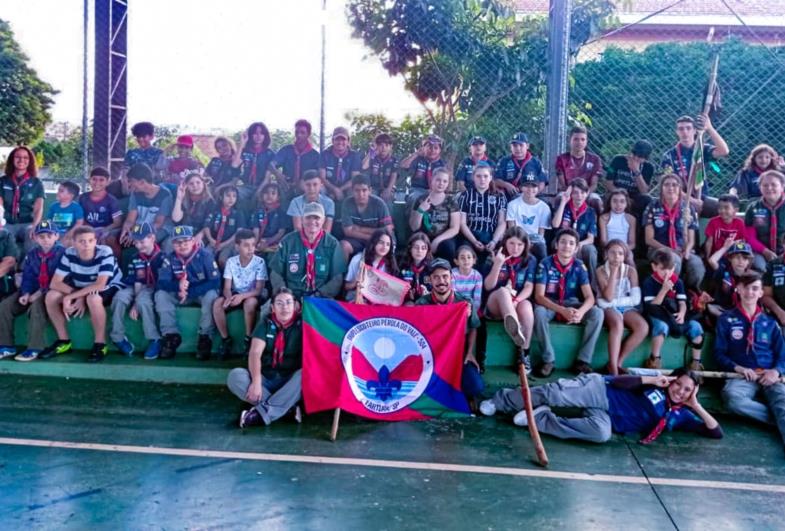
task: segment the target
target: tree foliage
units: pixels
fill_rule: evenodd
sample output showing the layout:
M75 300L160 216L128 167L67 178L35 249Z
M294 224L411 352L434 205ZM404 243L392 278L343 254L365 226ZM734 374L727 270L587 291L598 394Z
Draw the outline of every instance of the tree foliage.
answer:
M505 144L514 130L527 130L534 139L541 137L545 74L547 70L547 20L543 17L530 17L517 22L510 2L495 0L348 0L347 13L355 37L360 38L389 74L403 77L407 89L424 105L434 132L445 137L448 152L463 151L467 136L481 134ZM577 0L573 18L577 47L602 26L613 10L610 0Z
M29 65L29 60L16 40L10 26L6 21L0 20L0 143L13 145L20 144L31 144L42 135L47 124L51 119L50 110L53 103L53 97L57 92L53 87L38 77L37 73Z
M407 115L398 126L382 114L369 114L347 113L345 117L352 129L352 147L364 154L369 149L376 135L383 133L391 134L395 142L394 150L400 157L404 157L419 148L423 137L427 135L430 128L430 124L425 116L413 117Z
M731 153L721 164L723 171L723 184L730 180L753 146L764 141L782 151L781 139L785 136L785 125L778 112L785 104L785 77L781 74L785 61L785 47L767 48L732 39L716 46L698 42L687 44L669 43L652 45L641 51L608 48L598 60L577 64L573 70L574 88L571 92L573 107L580 112L584 122L591 127L591 146L607 160L615 154L626 152L636 139L646 138L656 146L655 157L675 143L674 122L677 117L685 114L696 115L701 109L713 53L719 50L720 57L718 81L722 94L723 111L715 124L729 145Z

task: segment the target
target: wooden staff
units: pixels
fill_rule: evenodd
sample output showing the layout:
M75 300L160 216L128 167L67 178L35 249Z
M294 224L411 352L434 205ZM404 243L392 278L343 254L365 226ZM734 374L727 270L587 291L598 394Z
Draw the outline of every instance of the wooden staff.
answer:
M361 292L362 287L365 281L366 273L366 264L362 260L358 276L355 294L355 304L364 304L364 299ZM335 408L330 436L330 440L333 442L336 440L340 422L341 408Z
M712 379L745 379L744 375L736 372L716 371L690 371L693 373L703 378ZM674 370L662 369L636 368L627 368L631 375L642 376L651 376L659 374L669 376ZM785 383L785 377L780 376L779 382ZM762 374L762 370L756 370L757 373Z
M535 422L531 400L531 395L527 377L525 364L521 363L519 367L519 377L521 386L521 390L525 409L528 421L528 428L530 436L535 447L538 462L543 467L547 467L549 462L548 457Z

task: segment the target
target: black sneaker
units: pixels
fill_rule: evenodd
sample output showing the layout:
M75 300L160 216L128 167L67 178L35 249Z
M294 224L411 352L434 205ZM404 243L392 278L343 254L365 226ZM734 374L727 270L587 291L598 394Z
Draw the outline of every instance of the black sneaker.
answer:
M223 359L227 359L231 357L232 353L232 341L231 337L221 338L220 357Z
M573 371L577 374L588 374L593 372L592 367L587 363L581 360L577 360L573 366Z
M88 357L87 361L93 363L102 361L108 354L108 346L104 343L95 343Z
M196 356L196 359L202 361L210 359L212 347L212 341L209 336L201 333L198 337Z
M239 427L244 428L254 426L262 426L265 424L263 419L257 410L255 408L251 409L242 411L239 421Z
M182 341L180 334L166 334L163 338L163 345L161 349L159 356L160 359L170 359L175 357L176 351Z
M549 377L552 373L554 369L553 363L548 362L544 362L537 368L536 373L537 376L545 378Z
M520 352L516 361L515 372L518 373L520 365L523 365L526 371L526 375L530 375L532 370L530 356L522 352Z
M48 359L58 355L65 354L71 352L72 344L70 340L62 340L58 339L48 347L41 351L38 356L39 359Z

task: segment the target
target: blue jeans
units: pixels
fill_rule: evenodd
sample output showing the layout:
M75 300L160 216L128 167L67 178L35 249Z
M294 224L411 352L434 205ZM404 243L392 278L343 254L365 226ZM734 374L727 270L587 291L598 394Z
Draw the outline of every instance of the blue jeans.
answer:
M462 392L469 398L478 398L484 390L484 382L480 373L474 364L470 363L465 363L463 368L461 386Z
M668 336L670 331L668 324L661 320L651 317L651 336L656 337L659 335ZM703 330L701 326L697 321L690 320L685 323L686 327L685 336L691 341L698 337L703 335Z

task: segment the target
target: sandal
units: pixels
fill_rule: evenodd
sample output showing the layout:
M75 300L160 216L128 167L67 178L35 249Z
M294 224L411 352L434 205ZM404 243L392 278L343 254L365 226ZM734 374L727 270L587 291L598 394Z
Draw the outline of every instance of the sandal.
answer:
M692 358L692 360L688 368L692 371L703 371L704 367L701 362L701 358Z
M656 356L651 354L644 363L644 367L648 369L661 369L662 364L661 361L661 356Z

